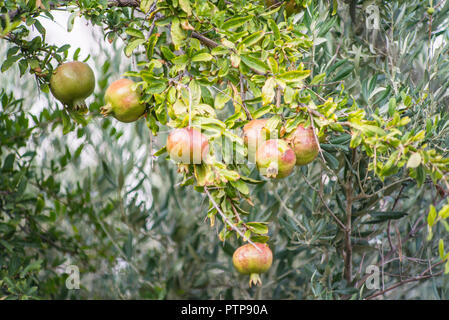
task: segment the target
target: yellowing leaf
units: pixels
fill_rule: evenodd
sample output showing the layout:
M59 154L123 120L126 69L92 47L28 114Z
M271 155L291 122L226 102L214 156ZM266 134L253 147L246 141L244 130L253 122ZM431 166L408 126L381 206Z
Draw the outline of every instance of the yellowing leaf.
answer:
M437 214L435 207L432 205L430 205L430 208L429 213L427 218L428 226L431 227L434 225Z
M410 168L414 168L418 167L421 163L422 159L420 154L418 153L413 153L409 159L407 163L407 167Z
M152 5L154 2L154 0L141 0L140 3L140 8L142 12L147 13L150 9Z
M191 61L194 62L204 62L209 61L213 59L213 56L211 54L207 53L199 53L191 58Z
M310 70L296 70L292 71L289 71L276 76L277 79L287 82L296 82L304 79L308 77L310 73Z
M222 27L224 30L228 30L232 28L237 28L241 26L254 17L251 16L248 16L244 17L239 17L230 19L223 23Z
M273 100L275 96L275 88L276 82L274 78L268 78L265 83L262 89L262 96L263 106L270 104Z

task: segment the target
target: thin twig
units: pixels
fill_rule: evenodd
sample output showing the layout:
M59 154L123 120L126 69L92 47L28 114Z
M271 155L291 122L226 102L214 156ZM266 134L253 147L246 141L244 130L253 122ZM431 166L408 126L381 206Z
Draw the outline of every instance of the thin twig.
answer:
M235 231L245 240L249 242L251 244L260 252L262 252L262 250L253 242L243 234L241 230L236 227L226 216L222 211L213 198L210 193L207 187L205 186L204 185L204 189L212 204L217 211L220 215L225 223L226 224L227 224Z

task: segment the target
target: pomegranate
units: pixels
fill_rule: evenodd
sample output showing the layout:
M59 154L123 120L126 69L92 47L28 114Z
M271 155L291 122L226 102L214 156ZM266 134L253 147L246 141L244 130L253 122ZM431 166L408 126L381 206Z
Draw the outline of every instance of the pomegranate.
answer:
M140 103L141 93L139 89L133 90L133 86L134 82L131 80L123 78L115 81L110 85L106 91L105 96L106 105L100 108L101 112L105 117L110 114L119 121L127 123L135 121L139 119L144 114L146 107L144 104Z
M84 100L93 93L95 86L95 75L91 68L85 63L77 61L63 63L55 69L50 79L50 89L54 97L60 101L70 109L76 111L87 112L87 107Z
M291 149L286 141L279 139L271 139L264 142L257 151L256 158L256 163L258 168L261 172L261 174L269 178L285 178L292 172L295 165L296 160L294 151Z
M168 135L166 147L171 159L177 162L188 164L199 164L206 159L209 149L209 143L206 137L197 129L187 127L185 128L179 128L172 131Z
M250 276L249 284L251 287L252 284L257 285L261 284L260 274L268 271L272 264L273 257L272 252L268 245L260 243L255 243L256 247L252 244L247 244L240 247L234 252L233 257L233 264L237 271L242 274L249 274Z
M319 147L314 134L312 127L306 128L300 124L295 130L289 137L288 140L291 146L295 153L296 157L296 166L305 165L313 161L317 156L319 151Z
M267 119L255 119L247 123L243 128L243 138L244 142L248 149L248 158L252 163L256 162L255 156L258 148L261 144L269 138L269 131L265 128L266 122L267 124Z

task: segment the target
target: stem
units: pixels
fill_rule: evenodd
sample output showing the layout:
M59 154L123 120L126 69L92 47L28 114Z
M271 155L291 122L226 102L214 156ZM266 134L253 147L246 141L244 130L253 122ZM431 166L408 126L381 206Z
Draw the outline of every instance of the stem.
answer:
M225 223L226 224L227 224L235 231L245 240L245 239L251 244L260 252L262 252L262 250L253 242L243 234L241 230L236 227L224 214L211 195L207 187L205 186L204 185L204 189L212 204L217 211L220 215Z
M348 284L352 281L352 245L351 241L352 221L352 206L353 196L352 177L350 173L347 178L346 189L346 228L344 232L345 236L344 262L344 276ZM354 149L352 153L352 157L351 162L355 161L354 160L356 150Z

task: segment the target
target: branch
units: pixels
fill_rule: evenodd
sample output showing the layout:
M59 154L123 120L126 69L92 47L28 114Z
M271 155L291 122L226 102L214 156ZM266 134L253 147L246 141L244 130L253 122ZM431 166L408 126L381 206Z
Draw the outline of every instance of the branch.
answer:
M197 32L193 31L191 35L192 37L197 39L207 46L211 48L214 48L218 46L219 44L216 42L204 36Z
M208 188L204 185L204 189L206 193L214 207L221 216L226 225L227 224L235 231L245 240L245 239L251 244L260 252L262 252L260 248L253 242L243 234L241 230L236 227L225 215L219 207L209 192Z

